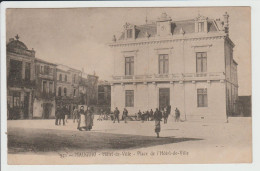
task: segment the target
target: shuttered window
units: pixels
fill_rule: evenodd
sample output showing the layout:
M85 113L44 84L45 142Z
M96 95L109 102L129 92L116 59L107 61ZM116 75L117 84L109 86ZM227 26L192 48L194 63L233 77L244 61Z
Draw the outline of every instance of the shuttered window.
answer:
M125 93L125 107L134 107L134 91L132 90L126 90Z

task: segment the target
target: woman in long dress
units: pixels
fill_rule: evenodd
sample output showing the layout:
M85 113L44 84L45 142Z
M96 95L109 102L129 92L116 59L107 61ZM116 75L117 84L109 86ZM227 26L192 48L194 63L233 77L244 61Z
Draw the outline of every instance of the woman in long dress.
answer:
M88 106L86 113L86 130L91 130L93 126L93 119L94 115L93 114L93 109L89 109L89 108Z
M83 129L86 129L86 118L84 110L84 106L81 106L79 112L79 117L78 128L81 132Z

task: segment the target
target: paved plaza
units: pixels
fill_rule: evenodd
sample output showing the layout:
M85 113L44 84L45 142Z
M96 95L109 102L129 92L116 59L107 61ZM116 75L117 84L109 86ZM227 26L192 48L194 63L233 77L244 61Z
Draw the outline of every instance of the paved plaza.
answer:
M77 124L71 120L64 126L55 126L55 120L8 120L8 164L15 164L24 163L31 164L42 164L47 163L52 164L56 163L63 164L112 163L118 163L119 160L134 163L149 163L149 159L158 158L158 164L160 158L169 163L205 163L209 162L214 163L246 162L251 162L251 135L251 118L230 118L228 123L185 122L174 122L171 118L167 124L162 124L160 138L156 138L153 121L148 121L143 123L140 121L134 121L115 123L111 121L98 121L94 118L94 125L92 131L77 131ZM118 156L118 160L114 158L109 157L109 155ZM33 154L34 161L30 160Z

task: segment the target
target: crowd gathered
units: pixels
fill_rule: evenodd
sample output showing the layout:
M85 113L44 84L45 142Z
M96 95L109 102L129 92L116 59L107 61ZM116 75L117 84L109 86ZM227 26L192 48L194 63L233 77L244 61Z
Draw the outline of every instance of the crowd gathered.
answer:
M146 121L154 121L155 123L155 132L158 138L159 138L159 133L161 129L161 122L162 120L164 124L167 124L169 116L171 113L171 107L172 106L168 105L165 107L160 109L156 108L154 112L153 109L152 109L144 111L139 110L133 117L128 116L128 111L125 107L122 112L122 118L120 119L120 112L118 108L116 107L112 114L105 112L101 109L100 114L97 120L101 121L110 119L114 122L113 123L117 122L119 123L121 119L125 123L127 123L127 120L132 120L141 121L142 123ZM77 129L80 131L89 131L91 130L93 126L94 114L94 107L84 106L83 105L78 108L73 109L72 115L73 123L77 122ZM55 115L56 115L55 125L61 125L61 120L64 126L68 121L69 111L67 106L65 105L58 105L57 108ZM180 121L180 112L178 108L176 107L174 115L173 114L175 123Z
M82 104L79 109L75 108L72 113L73 123L77 122L77 129L80 131L84 131L82 130L88 131L92 130L94 117L93 107L86 107L86 110ZM65 125L68 121L69 111L66 105L58 105L55 114L56 117L55 121L55 125L61 125L61 119L63 122L64 127Z

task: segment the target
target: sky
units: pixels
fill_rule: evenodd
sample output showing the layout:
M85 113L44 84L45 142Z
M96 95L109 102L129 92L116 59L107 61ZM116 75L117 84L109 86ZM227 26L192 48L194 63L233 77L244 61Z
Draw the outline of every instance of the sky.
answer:
M166 12L171 17L173 21L187 19L194 19L199 14L207 17L211 19L223 18L223 14L227 11L229 15L230 37L235 44L234 53L234 58L238 64L238 73L239 95L251 95L251 20L249 7L205 7L199 8L194 8L92 8L40 9L7 9L6 16L6 41L18 34L20 38L19 40L25 43L29 49L35 48L36 53L36 57L50 62L59 63L78 69L90 74L96 73L102 79L107 80L111 79L113 64L111 49L108 45L112 40L113 34L118 38L123 30L123 25L127 22L138 25L145 23L146 15L149 21L154 21L160 16L162 12Z

